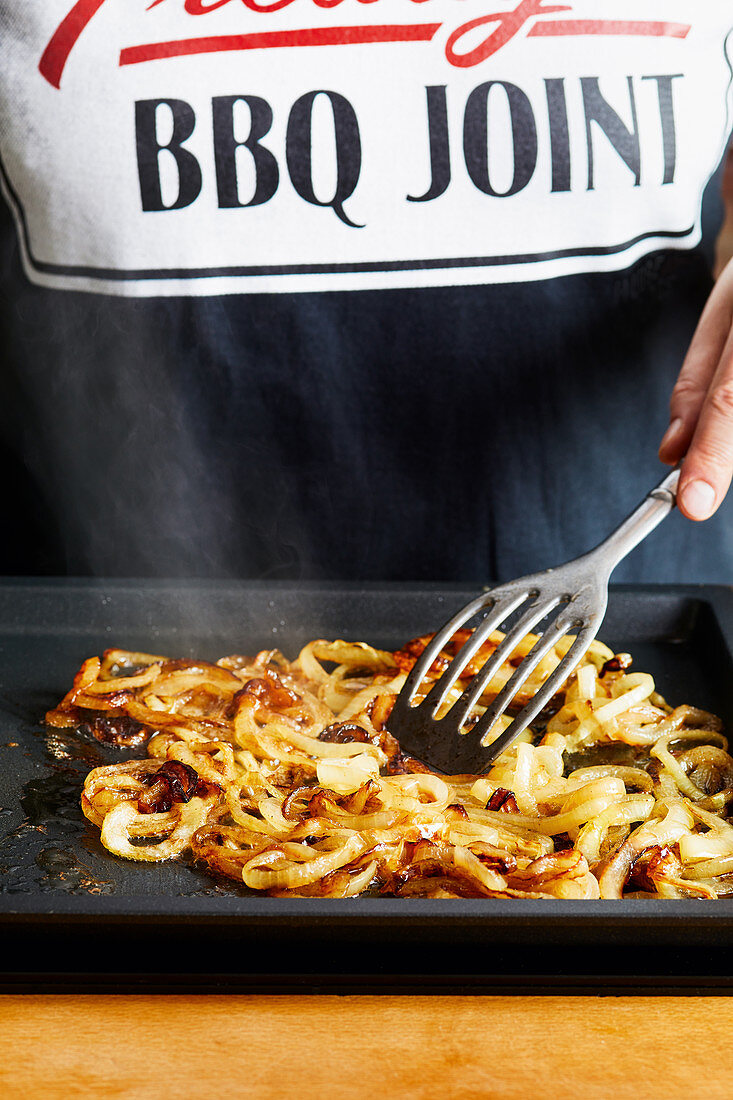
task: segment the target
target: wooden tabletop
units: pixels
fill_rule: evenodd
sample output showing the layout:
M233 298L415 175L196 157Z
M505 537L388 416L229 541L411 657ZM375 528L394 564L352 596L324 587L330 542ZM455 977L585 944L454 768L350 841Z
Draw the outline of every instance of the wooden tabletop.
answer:
M575 1100L640 1100L681 1097L729 1100L733 1095L733 997L260 996L0 996L0 1096L7 1100L92 1098L96 1100L189 1100L200 1096L206 1100L303 1100L380 1100L384 1097L429 1100L539 1100L571 1097Z

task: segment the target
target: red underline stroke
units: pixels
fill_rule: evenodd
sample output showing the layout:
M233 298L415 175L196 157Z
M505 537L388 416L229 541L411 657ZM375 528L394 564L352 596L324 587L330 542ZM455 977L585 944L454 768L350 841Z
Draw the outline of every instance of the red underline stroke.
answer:
M597 20L555 20L557 21L535 23L529 30L527 36L560 36L603 35L663 36L684 39L689 32L692 26L677 23L645 21Z
M418 25L386 25L303 29L291 31L279 31L223 36L204 37L134 46L121 50L119 64L123 66L160 59L197 54L269 48L398 42L430 41L443 24L437 23Z

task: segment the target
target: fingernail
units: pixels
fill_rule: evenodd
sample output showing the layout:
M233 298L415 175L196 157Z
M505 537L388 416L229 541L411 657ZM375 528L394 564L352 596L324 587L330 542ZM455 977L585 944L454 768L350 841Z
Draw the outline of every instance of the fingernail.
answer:
M681 496L685 509L692 518L698 520L705 520L713 513L716 497L716 493L712 486L703 480L697 479L688 483L682 491Z
M663 450L674 441L679 434L683 425L683 420L679 417L672 420L660 443L660 451Z

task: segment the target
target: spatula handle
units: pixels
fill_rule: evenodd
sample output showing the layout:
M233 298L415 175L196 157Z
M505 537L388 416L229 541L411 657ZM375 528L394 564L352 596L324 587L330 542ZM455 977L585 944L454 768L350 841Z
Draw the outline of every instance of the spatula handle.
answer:
M675 507L680 471L678 467L664 478L662 482L646 496L642 502L620 526L602 543L592 553L609 575L616 565L664 519Z

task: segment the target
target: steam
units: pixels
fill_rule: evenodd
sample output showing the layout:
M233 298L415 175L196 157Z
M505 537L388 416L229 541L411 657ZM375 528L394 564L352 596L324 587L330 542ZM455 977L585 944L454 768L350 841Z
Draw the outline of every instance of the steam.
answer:
M292 492L266 471L269 456L253 453L240 395L248 369L246 348L242 348L238 379L204 351L206 326L229 325L220 304L195 305L167 299L139 300L47 291L29 285L17 270L12 272L16 307L2 391L5 409L22 407L23 416L6 416L5 433L44 499L42 508L58 531L64 557L57 567L72 575L143 577L213 577L298 575L304 548L297 549L298 523L292 514ZM272 530L283 508L289 513L280 533L281 553L272 560ZM235 383L241 390L238 401L231 396ZM224 332L222 338L237 342L235 334ZM2 265L18 264L16 255Z

